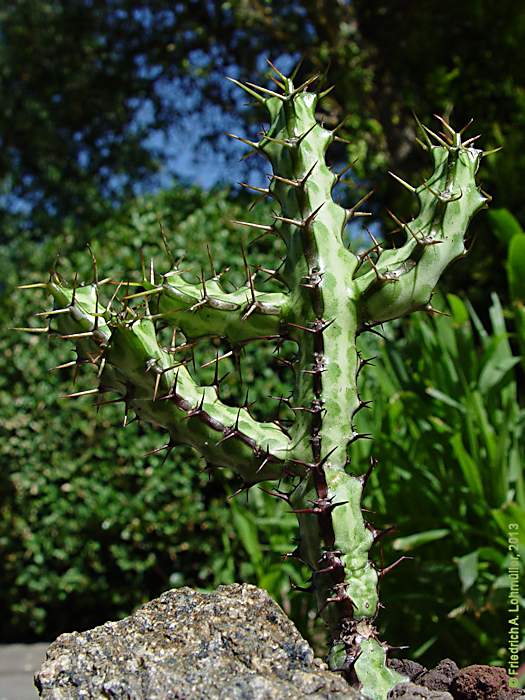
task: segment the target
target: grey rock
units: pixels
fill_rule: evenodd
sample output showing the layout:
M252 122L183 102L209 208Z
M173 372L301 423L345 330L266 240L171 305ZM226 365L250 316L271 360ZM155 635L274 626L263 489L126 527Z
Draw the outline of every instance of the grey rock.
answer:
M414 661L407 659L395 659L395 658L388 661L388 665L390 668L407 677L412 681L418 680L418 677L422 674L427 672L427 669L422 665Z
M412 683L405 683L399 684L388 694L388 700L400 699L405 700L453 700L453 696L449 692L438 690L434 690Z
M458 673L459 669L456 663L450 659L444 659L434 668L421 675L417 676L417 683L433 690L449 690L451 684L455 677Z
M42 698L49 700L81 700L109 698L113 700L272 700L324 699L358 700L360 696L340 676L329 671L324 663L314 657L313 651L284 613L265 592L253 586L238 584L218 587L216 592L207 594L184 588L169 591L139 609L127 619L109 623L85 632L62 634L48 649L45 660L34 680Z

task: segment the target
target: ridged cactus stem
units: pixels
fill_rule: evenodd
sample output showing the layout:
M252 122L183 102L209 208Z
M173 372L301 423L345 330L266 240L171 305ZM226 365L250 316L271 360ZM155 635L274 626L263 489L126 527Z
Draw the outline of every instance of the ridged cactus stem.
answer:
M220 274L191 284L177 268L141 281L138 291L121 282L106 302L101 301L108 279L87 285L67 284L54 272L46 286L56 305L48 314L52 331L76 343L77 363L98 366L99 394L121 402L140 419L168 432L167 451L180 442L194 446L210 465L235 469L246 489L263 480L279 482L275 494L288 502L299 520L300 540L294 555L309 568L318 609L330 628L332 642L329 657L331 668L345 672L371 700L385 700L389 690L403 678L386 665L388 646L378 639L375 622L379 608L378 581L395 563L382 571L369 559L370 550L381 534L363 517L362 498L370 470L350 462L350 445L365 436L357 432L355 416L363 406L357 387L358 373L368 362L357 354L357 336L378 324L419 309L431 312L430 297L446 265L465 253L464 237L471 218L488 200L476 185L475 176L482 154L442 119L443 135L424 132L435 170L418 189L403 183L419 200L419 214L408 224L392 215L407 237L401 248L385 250L376 241L370 250L358 254L345 246L345 226L359 214L358 205L346 210L333 201L332 190L339 178L326 164L325 153L337 135L316 122L315 111L319 95L306 91L311 80L296 90L291 81L275 71L283 93L238 83L270 111L270 127L258 142L241 140L270 161L273 173L267 193L274 203L274 218L265 225L237 222L282 239L287 251L276 280L282 283L283 292L267 293L256 290L256 274L245 259L246 284L232 293L222 289ZM179 353L208 338L221 338L231 345L230 356L252 341L296 342L295 384L288 404L296 418L290 427L254 420L247 405L234 408L220 400L219 354L207 364L216 364L213 384L201 386ZM184 344L173 347L161 347L157 331L167 326L184 334Z
M261 145L269 155L275 175L270 190L281 206L280 232L288 247L284 275L293 297L289 317L289 335L298 345L293 406L297 416L291 435L293 446L289 457L308 471L308 478L291 494L291 503L298 517L301 535L297 555L312 570L312 587L317 597L319 609L332 629L333 643L330 659L333 668L373 676L373 682L368 681L368 693L381 693L401 679L385 665L386 650L377 640L373 622L378 611L377 572L368 558L375 536L366 525L360 507L365 478L348 472L349 445L359 438L353 420L361 404L357 388L358 358L356 341L360 328L360 297L353 277L359 260L345 247L343 240L345 226L351 215L332 200L332 189L338 178L326 165L325 154L335 135L317 124L314 114L316 96L305 91L281 107L276 97L268 104L273 118L269 135L272 140Z

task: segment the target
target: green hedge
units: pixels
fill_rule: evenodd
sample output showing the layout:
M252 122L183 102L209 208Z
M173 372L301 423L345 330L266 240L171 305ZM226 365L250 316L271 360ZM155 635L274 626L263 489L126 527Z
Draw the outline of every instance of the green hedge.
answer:
M0 437L0 537L1 641L52 637L65 629L84 628L130 612L133 607L174 585L208 587L255 575L256 568L244 550L243 542L250 543L250 524L240 505L235 520L226 497L238 483L227 474L210 480L199 458L189 449L177 449L163 465L163 454L144 456L162 443L162 437L133 423L122 429L122 411L111 405L97 413L90 398L64 401L58 397L72 387L71 369L47 373L50 368L71 358L59 342L9 330L9 326L27 326L33 313L46 306L40 293L16 290L14 285L41 279L53 261L60 243L63 260L59 266L64 275L78 269L80 279L91 279L91 258L85 247L67 230L57 240L38 247L22 240L2 251L2 275L5 285L1 308ZM128 276L140 266L141 250L148 260L152 255L160 269L167 262L159 230L160 219L175 258L187 254L195 271L209 264L206 246L209 242L217 269L231 265L243 241L239 228L229 223L243 212L247 202L231 203L224 192L205 195L200 191L179 189L136 200L119 212L104 226L87 234L104 275ZM246 361L246 381L253 382L253 361L265 367L263 378L254 385L251 396L269 410L262 394L280 391L279 376L269 365L268 350L258 348ZM258 545L269 552L277 548L276 561L285 546L269 536ZM239 393L234 374L224 391L233 399ZM279 581L274 593L283 600L290 586ZM89 374L77 378L77 389L89 387ZM240 279L241 269L233 263L230 279ZM264 510L267 498L259 496L258 508ZM293 515L286 521L291 528Z

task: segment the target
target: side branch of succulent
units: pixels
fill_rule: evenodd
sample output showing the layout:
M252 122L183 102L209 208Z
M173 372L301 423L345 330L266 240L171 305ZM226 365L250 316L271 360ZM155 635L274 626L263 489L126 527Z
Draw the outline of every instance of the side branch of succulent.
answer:
M283 289L279 294L256 290L257 272L245 259L246 285L226 293L219 274L190 284L177 266L160 276L153 271L138 284L95 279L89 284L67 283L55 271L44 286L54 298L54 308L42 314L50 319L47 330L75 343L77 358L71 365L95 364L98 368L97 402L123 401L126 412L168 433L167 450L182 442L197 449L210 465L234 469L247 489L258 482L275 481L274 495L287 501L298 517L300 536L295 555L311 572L311 587L331 635L330 666L361 687L364 697L382 700L402 677L387 666L388 645L379 639L375 625L379 608L378 583L398 562L381 569L370 559L370 549L384 535L365 520L361 503L370 470L350 461L351 443L371 436L359 434L354 417L365 405L358 393L358 374L368 361L357 353L357 336L381 323L416 310L432 311L429 300L446 265L465 253L464 239L469 221L488 200L474 180L483 153L443 121L441 135L424 128L425 146L433 158L433 175L417 188L402 182L419 199L419 213L409 224L394 216L407 239L398 249L386 249L378 242L360 255L345 247L345 226L360 213L361 201L347 211L333 200L332 191L340 177L326 165L326 150L338 135L316 122L315 109L320 96L308 90L311 80L296 89L291 80L274 69L278 91L238 84L269 110L270 126L257 142L240 139L269 160L272 168L269 189L254 188L274 202L274 218L265 224L237 223L282 239L287 253L273 276ZM294 341L294 387L286 402L295 418L289 425L254 420L247 404L235 408L220 400L220 363L225 354L235 356L247 343ZM186 352L207 339L222 339L232 350L208 363L216 367L212 385L199 385ZM158 334L165 328L172 329L172 343L162 346Z

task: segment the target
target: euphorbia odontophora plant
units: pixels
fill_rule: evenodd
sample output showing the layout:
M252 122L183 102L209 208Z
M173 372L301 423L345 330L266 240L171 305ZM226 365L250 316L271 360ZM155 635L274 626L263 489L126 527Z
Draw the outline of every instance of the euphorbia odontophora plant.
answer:
M384 322L420 309L431 313L430 298L442 272L450 262L465 254L464 238L471 217L488 202L474 180L482 154L442 119L440 135L424 128L425 146L433 159L433 174L416 189L403 182L419 201L419 214L408 223L397 221L407 238L402 246L385 250L379 242L358 255L345 245L345 227L359 212L360 203L347 210L335 202L331 192L341 177L326 165L325 153L337 135L316 121L315 110L320 96L307 90L311 81L295 89L291 80L277 72L280 93L248 84L240 86L269 110L270 126L257 142L240 139L270 161L273 172L268 190L254 188L273 200L273 218L264 225L240 221L260 232L280 237L287 251L278 271L269 271L281 285L280 293L257 290L254 271L246 262L247 283L234 291L226 291L218 274L189 283L178 266L159 276L153 270L134 288L107 278L87 284L66 281L55 271L44 285L54 300L54 308L41 314L51 319L47 330L74 342L78 358L68 365L97 364L99 386L70 396L107 393L140 419L168 433L168 448L180 443L192 445L210 465L229 467L240 476L246 489L260 482L278 481L272 492L287 501L298 517L300 536L295 554L311 571L311 588L331 634L330 666L358 684L367 698L382 699L402 677L387 666L388 645L379 640L375 625L379 607L378 582L393 564L382 570L368 558L373 544L383 535L364 519L361 503L368 473L350 460L350 445L365 436L356 430L356 414L365 405L358 393L358 375L367 362L355 347L358 336ZM297 350L293 365L295 382L288 404L295 418L288 426L253 419L248 406L232 407L219 398L219 354L215 358L215 379L211 385L200 385L179 352L209 338L221 338L236 352L249 342L294 340ZM184 342L166 347L159 341L159 328L168 326L183 335ZM101 289L114 290L103 303Z

